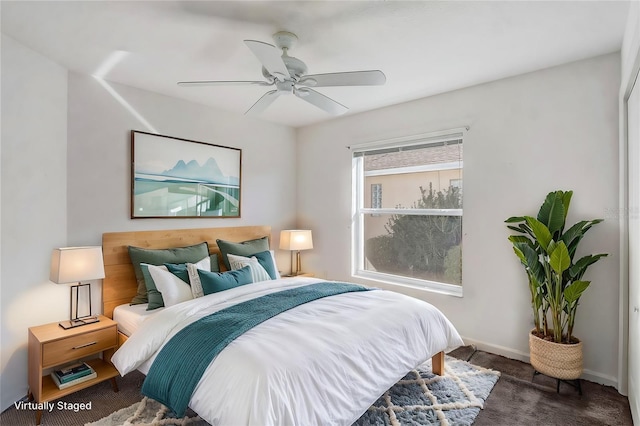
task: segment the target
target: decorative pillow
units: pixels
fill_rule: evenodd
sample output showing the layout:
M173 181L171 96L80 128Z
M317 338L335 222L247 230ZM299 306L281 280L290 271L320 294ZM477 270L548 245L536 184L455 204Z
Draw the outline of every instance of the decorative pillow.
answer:
M147 265L148 271L161 295L164 306L169 307L185 301L193 299L192 291L190 286L175 275L168 271L166 267L162 266Z
M205 242L195 245L184 247L164 249L148 249L131 246L128 247L129 255L134 268L136 278L138 285L138 290L136 296L132 299L131 304L140 304L148 302L147 293L145 282L140 264L144 263L152 265L161 265L165 263L189 263L197 262L205 257L209 255L208 243Z
M144 279L146 292L145 296L147 300L147 311L157 309L164 306L164 302L161 294L156 287L154 282L148 270L148 264L142 263L140 266Z
M192 291L196 291L199 286L202 290L204 295L210 294L234 288L240 286L252 283L251 270L248 266L237 270L221 273L204 271L196 268L191 264L187 264L191 283Z
M232 269L240 269L233 266L233 261L246 261L255 258L261 266L267 273L269 275L269 279L279 279L280 277L275 266L274 256L271 250L258 253L254 254L251 258L249 257L239 256L231 254L227 255Z
M276 265L275 258L273 250L262 252L254 254L254 255L267 272L272 279L279 279L280 277Z
M164 265L168 270L186 283L190 284L186 263L177 264L171 263L165 263ZM217 254L213 254L208 257L209 262L205 264L201 264L204 260L197 263L199 269L201 269L213 272L219 272L219 267Z
M269 241L267 236L261 238L242 242L232 242L218 239L216 241L222 255L222 259L224 264L227 269L231 269L227 255L232 254L245 257L254 255L254 254L269 250Z
M201 282L199 276L197 267L193 264L186 263L190 284L193 297L196 298L203 297L204 293Z
M171 306L171 304L167 305L162 293L163 291L159 286L155 276L150 273L150 267L155 265L150 265L144 263L140 265L144 278L147 291L148 305L147 310L152 310L166 306ZM207 270L209 270L211 260L209 256L207 256L195 264L196 268ZM171 273L166 266L159 266L163 272L166 272L172 275L179 280L181 280L180 284L189 286L187 281L182 280L175 274ZM165 281L174 282L172 279L166 278ZM189 287L189 292L191 295L191 290Z
M275 251L273 250L269 250L271 257L273 263L274 273L273 279L280 279L281 277L280 273L278 269L277 264L275 257ZM267 268L267 272L269 273L269 271Z
M265 269L258 260L255 256L250 258L229 254L228 257L230 265L232 270L237 270L247 266L251 269L252 281L254 282L267 281L272 279ZM267 251L268 256L271 257Z

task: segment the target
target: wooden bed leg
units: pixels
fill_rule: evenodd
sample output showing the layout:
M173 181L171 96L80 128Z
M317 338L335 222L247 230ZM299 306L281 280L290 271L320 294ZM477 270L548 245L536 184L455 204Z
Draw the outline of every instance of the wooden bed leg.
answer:
M432 372L437 375L443 376L445 373L444 374L445 359L445 355L443 351L441 351L432 357Z

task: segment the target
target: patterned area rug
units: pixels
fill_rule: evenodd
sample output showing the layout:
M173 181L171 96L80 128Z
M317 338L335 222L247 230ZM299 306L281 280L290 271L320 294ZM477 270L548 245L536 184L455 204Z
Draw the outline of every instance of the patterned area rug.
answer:
M471 425L500 376L500 372L482 368L446 355L445 366L445 376L438 376L431 373L431 359L409 373L376 401L354 425L362 426L367 425L383 426L428 425L453 426Z
M471 425L500 376L499 372L482 368L452 357L447 356L445 364L445 376L437 376L431 373L431 364L430 360L409 373L376 401L354 425L361 426L407 426L423 425L456 426ZM172 425L206 426L210 425L190 410L184 418L173 418L165 407L159 403L145 397L139 402L116 412L96 422L86 424L85 426L149 426Z
M115 412L106 417L95 422L85 424L85 426L161 426L180 426L184 425L195 426L207 426L210 424L203 420L198 416L192 410L188 410L184 418L175 418L165 406L154 400L144 397L141 401L121 410Z

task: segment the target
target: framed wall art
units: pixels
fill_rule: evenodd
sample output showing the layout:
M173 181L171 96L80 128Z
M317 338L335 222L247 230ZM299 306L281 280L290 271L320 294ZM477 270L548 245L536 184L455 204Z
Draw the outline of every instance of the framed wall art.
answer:
M131 135L132 165L131 218L239 218L241 210L241 149L217 145L132 130Z

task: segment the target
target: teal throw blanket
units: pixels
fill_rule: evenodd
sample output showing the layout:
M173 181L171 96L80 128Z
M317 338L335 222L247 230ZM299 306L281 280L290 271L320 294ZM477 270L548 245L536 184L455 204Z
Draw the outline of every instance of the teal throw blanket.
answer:
M272 317L295 307L321 298L344 293L366 291L371 289L353 284L326 282L281 291L243 302L204 317L181 330L163 347L151 367L142 386L142 393L168 407L180 418L184 415L194 390L204 372L211 362L227 345L247 331Z

